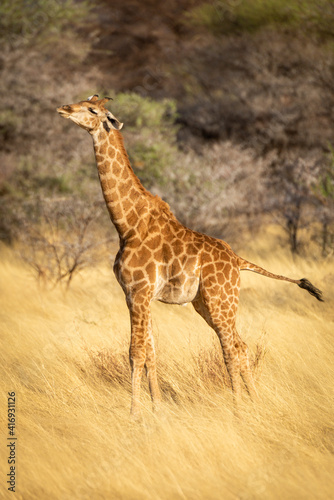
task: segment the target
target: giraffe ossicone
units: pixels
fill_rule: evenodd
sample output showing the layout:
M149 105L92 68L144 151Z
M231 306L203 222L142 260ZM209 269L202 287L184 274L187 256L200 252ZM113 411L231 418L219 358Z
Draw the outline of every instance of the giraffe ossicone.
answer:
M147 191L132 170L120 130L123 125L104 105L110 98L98 99L98 95L94 95L86 100L57 108L58 113L88 131L92 136L98 172L103 194L110 217L119 234L120 246L114 265L114 272L125 294L131 321L130 359L132 383L132 396L131 413L136 416L140 413L140 391L142 372L146 368L152 400L155 408L159 407L161 399L157 378L156 363L150 307L151 300L157 300L172 304L184 304L191 302L196 310L217 333L222 347L224 359L230 378L235 401L239 399L242 378L251 397L256 398L257 394L250 365L247 346L241 339L236 329L236 317L240 287L240 270L250 270L268 277L297 284L322 302L322 293L306 279L297 280L273 274L235 254L226 242L189 229L180 223L163 200Z

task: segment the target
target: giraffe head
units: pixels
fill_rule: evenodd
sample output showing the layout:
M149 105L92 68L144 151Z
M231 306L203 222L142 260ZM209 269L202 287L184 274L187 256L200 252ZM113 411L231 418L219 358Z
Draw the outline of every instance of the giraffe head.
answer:
M98 95L93 95L84 100L74 104L65 105L57 108L58 113L65 118L71 119L75 123L92 134L97 131L102 127L108 132L112 129L119 130L122 128L123 124L118 121L111 112L104 107L104 104L112 98L106 97L98 100Z

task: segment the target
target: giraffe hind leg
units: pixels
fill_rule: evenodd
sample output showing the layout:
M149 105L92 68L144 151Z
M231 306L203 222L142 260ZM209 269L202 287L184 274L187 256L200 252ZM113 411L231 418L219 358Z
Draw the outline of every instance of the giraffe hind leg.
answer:
M236 404L240 396L240 361L237 350L233 342L234 330L232 327L215 315L213 310L208 307L201 298L197 298L193 303L195 309L214 330L217 334L222 348L224 360L230 379L235 402Z
M146 347L146 356L145 367L148 380L151 397L153 405L153 410L157 412L160 408L161 402L161 395L158 383L157 376L156 361L156 357L154 345L154 341L152 331L152 322L150 317L148 331L148 335Z
M235 331L235 346L238 350L239 359L240 363L240 373L247 390L250 396L253 401L259 399L257 390L255 386L253 375L250 364L249 357L248 347L246 343L242 341L236 330Z
M201 299L197 299L193 304L195 309L217 333L222 348L225 364L230 378L236 404L240 396L240 375L252 400L258 399L257 391L254 382L249 360L248 349L246 343L242 341L235 328L234 323L224 322L224 315L215 316L211 313L209 308L205 305Z

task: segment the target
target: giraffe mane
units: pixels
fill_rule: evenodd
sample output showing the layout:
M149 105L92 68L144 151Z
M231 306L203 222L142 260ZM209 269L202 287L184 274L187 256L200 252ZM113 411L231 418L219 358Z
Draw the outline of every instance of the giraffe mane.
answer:
M138 177L135 175L132 167L126 150L124 144L124 140L121 132L117 130L112 130L115 138L115 142L117 143L117 147L121 153L127 164L128 168L132 171L141 190L145 195L150 197L152 202L157 210L163 212L167 215L169 219L176 219L170 208L168 204L157 195L154 195L143 186L140 181Z

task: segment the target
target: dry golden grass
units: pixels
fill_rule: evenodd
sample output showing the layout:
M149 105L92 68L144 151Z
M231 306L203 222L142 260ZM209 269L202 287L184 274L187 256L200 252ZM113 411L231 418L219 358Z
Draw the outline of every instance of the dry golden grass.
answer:
M130 382L128 361L129 319L124 297L108 266L81 273L66 295L60 289L45 291L39 289L27 269L6 250L2 250L0 267L1 317L1 414L2 430L6 428L7 391L15 391L17 399L17 478L15 499L169 499L333 499L334 486L333 363L333 262L293 261L277 247L274 253L269 252L270 244L262 240L260 250L251 248L242 255L273 271L299 278L306 276L324 291L326 302L322 304L295 286L244 272L238 323L242 338L248 343L254 359L260 402L253 405L245 392L241 406L241 418L237 421L233 414L231 390L227 385L217 338L190 306L182 307L153 304L153 320L159 367L159 378L164 396L163 415L152 415L146 380L143 384L143 419L139 424L129 418ZM7 451L3 438L0 449L1 486L4 498L11 494L6 491Z

